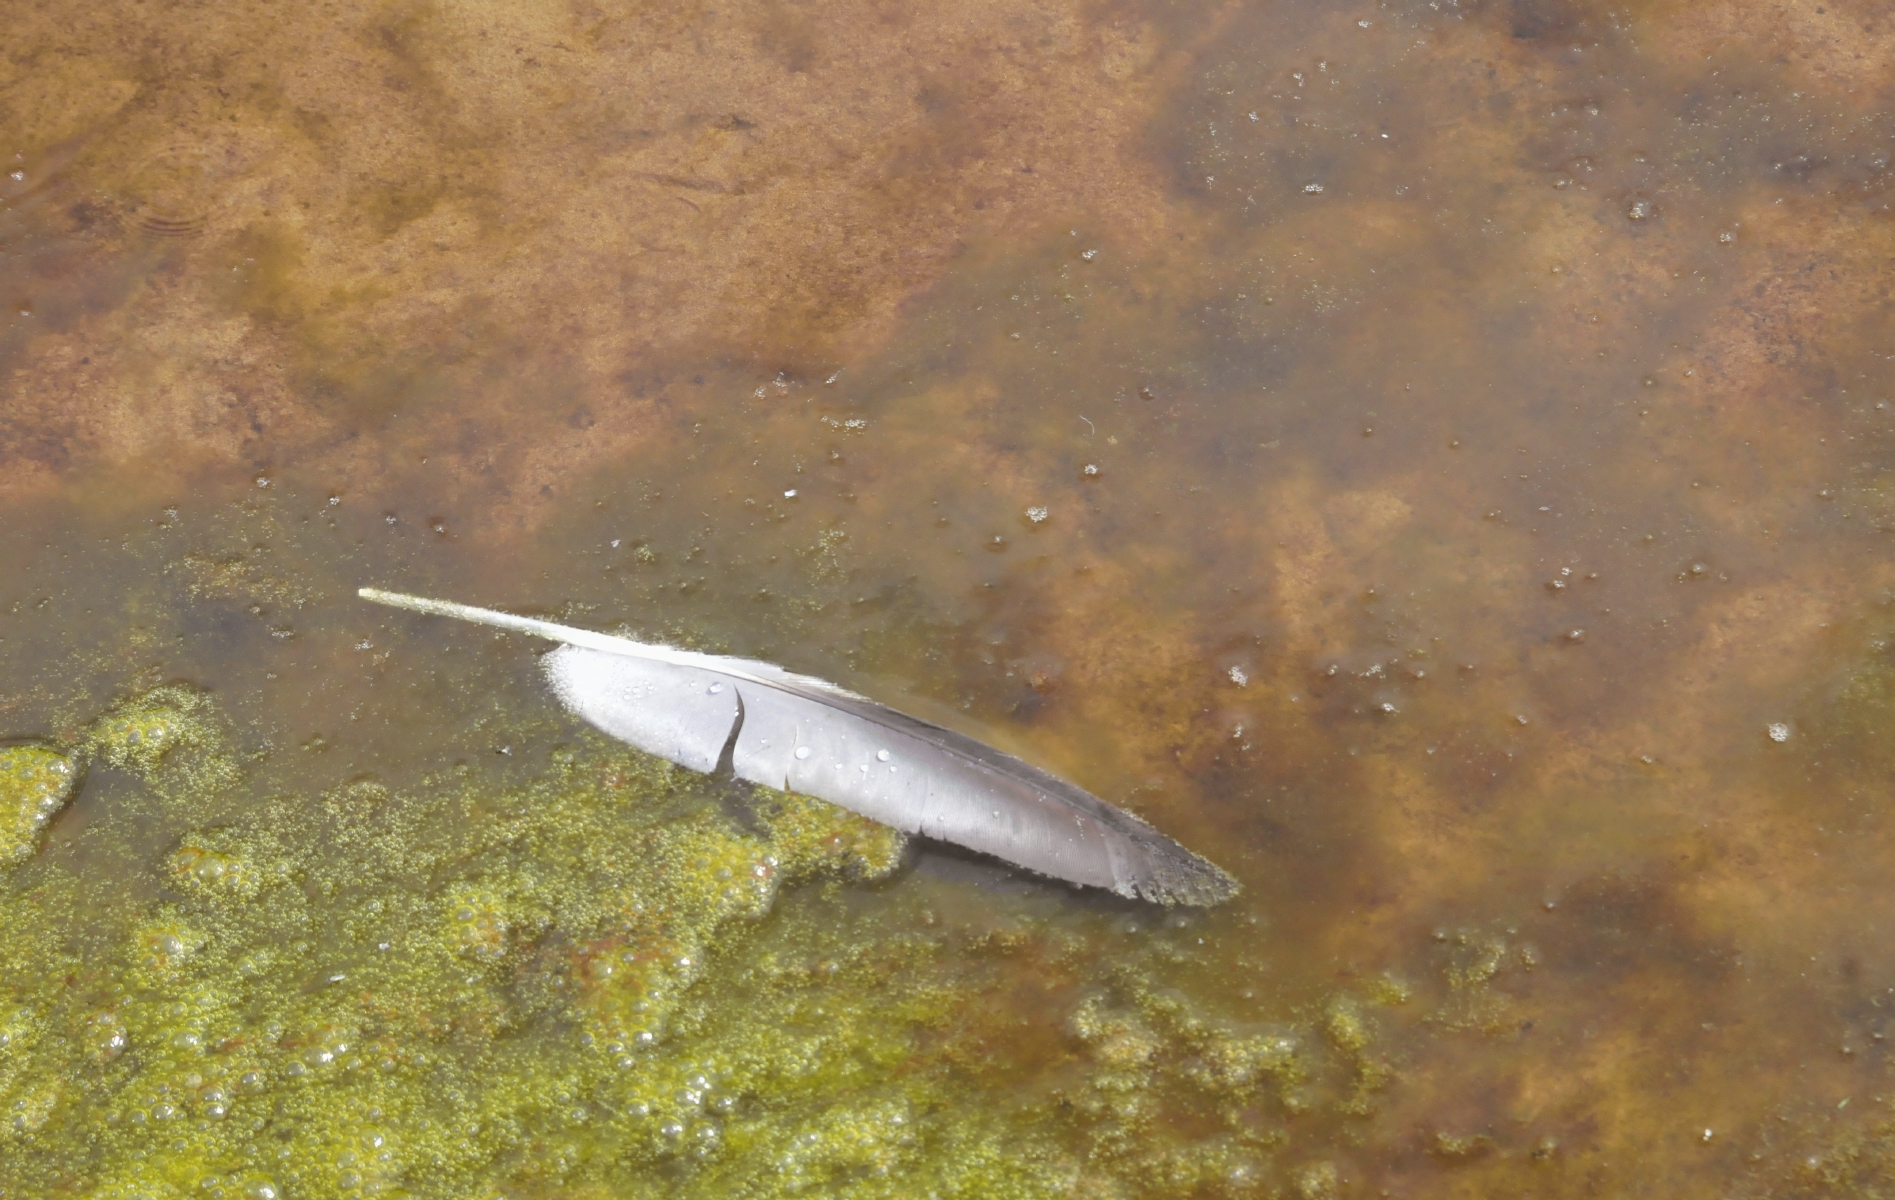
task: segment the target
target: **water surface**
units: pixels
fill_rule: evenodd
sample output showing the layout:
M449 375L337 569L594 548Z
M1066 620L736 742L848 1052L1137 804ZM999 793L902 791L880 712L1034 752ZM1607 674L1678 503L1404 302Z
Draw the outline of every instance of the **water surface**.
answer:
M0 197L0 734L8 738L6 946L0 953L0 1195L1175 1195L1876 1194L1895 1171L1885 1078L1895 614L1895 339L1888 294L1895 26L1875 4L1582 4L467 6L5 9ZM780 661L986 738L1141 814L1239 877L1244 894L1214 911L1165 913L1043 883L803 804L732 796L618 750L553 709L524 640L362 605L366 583Z

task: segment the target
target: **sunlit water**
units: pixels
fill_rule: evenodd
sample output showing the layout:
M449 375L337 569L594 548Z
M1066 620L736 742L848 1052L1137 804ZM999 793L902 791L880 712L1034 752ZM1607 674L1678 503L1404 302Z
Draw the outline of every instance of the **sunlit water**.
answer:
M1874 4L1601 6L1517 0L1512 5L456 7L164 12L141 5L0 9L0 498L0 722L6 946L0 953L0 1196L1288 1195L1879 1194L1895 1170L1885 1043L1895 720L1895 341L1888 292L1895 24ZM525 640L361 604L367 583L773 660L979 735L1131 809L1235 874L1245 891L1215 911L1166 913L1038 881L823 810L719 790L622 752L556 710Z

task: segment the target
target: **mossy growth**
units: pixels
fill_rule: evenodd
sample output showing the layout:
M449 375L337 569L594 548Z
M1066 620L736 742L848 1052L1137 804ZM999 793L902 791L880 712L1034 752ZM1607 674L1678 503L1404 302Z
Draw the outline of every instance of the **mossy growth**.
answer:
M1191 940L1150 935L1137 951L1103 957L1085 926L1021 916L951 930L936 921L925 888L882 884L904 861L901 835L816 800L759 791L735 820L707 780L597 738L498 784L457 768L403 794L362 779L310 793L263 794L237 766L216 707L202 694L173 686L120 703L88 728L82 748L117 771L68 850L19 863L0 883L0 1196L178 1200L188 1197L947 1197L1262 1195L1296 1189L1289 1122L1349 1088L1362 1058L1327 1045L1320 1024L1231 1023L1163 984ZM1025 1025L1012 997L1030 983L1052 1008Z

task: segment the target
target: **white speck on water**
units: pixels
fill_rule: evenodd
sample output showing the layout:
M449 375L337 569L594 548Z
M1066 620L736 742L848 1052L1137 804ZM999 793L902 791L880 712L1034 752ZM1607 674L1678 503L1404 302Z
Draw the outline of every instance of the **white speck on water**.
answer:
M1029 520L1035 524L1041 523L1047 520L1050 514L1048 508L1044 506L1032 506L1027 509L1025 514Z
M10 178L16 182L22 182L26 179L23 171L16 170L10 174Z
M1100 473L1100 468L1095 464L1088 464L1082 468L1082 474L1089 478L1096 478Z
M1324 186L1319 182L1313 181L1304 185L1303 192L1310 195L1321 194L1324 190Z
M1098 252L1096 249L1090 249L1081 253L1080 257L1084 260L1091 261L1097 256Z
M799 760L805 760L809 758L811 754L811 749L807 746L797 746L794 751L794 757Z
M1234 665L1229 668L1227 673L1232 682L1240 687L1246 687L1250 678L1241 666Z
M798 489L788 489L783 494L785 499L794 499L798 494Z
M712 682L708 689L708 694L715 695L719 694L723 689L723 684L720 682Z
M1259 120L1258 114L1254 111L1247 113L1248 119L1254 122Z
M615 538L609 543L611 548L616 549L620 547L621 543L621 539L617 539Z
M1767 733L1772 742L1783 743L1788 741L1791 735L1791 728L1787 723L1778 722L1767 725Z

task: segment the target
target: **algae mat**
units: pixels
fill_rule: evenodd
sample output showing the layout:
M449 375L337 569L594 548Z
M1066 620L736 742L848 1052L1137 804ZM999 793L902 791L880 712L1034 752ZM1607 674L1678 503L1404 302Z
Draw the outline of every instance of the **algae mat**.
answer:
M1887 1043L1895 714L1894 24L1874 3L946 4L95 6L0 4L0 1136L0 1197L1072 1196L1883 1195L1895 1174ZM550 703L524 640L376 610L353 598L368 583L783 663L970 732L1136 812L1237 875L1243 895L1211 912L1163 911L1047 884L791 796L721 788L593 736Z

